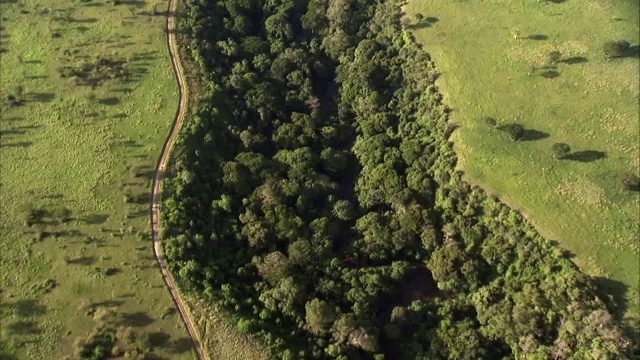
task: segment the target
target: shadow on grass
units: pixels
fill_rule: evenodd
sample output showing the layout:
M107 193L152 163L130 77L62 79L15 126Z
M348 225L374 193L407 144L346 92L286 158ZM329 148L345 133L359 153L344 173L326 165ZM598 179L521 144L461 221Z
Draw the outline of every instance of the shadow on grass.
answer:
M533 34L526 37L524 38L526 39L539 41L546 40L549 38L547 35L541 34Z
M86 266L94 264L96 262L96 258L92 256L84 256L73 259L65 259L66 264L80 265L84 265Z
M421 20L417 21L416 23L405 26L409 29L420 29L432 27L433 25L439 21L439 19L435 17L426 17Z
M171 346L169 350L173 353L178 354L184 353L189 351L193 349L193 343L191 339L190 338L182 337L171 342Z
M110 215L106 214L93 214L87 216L82 219L86 224L95 225L102 224L108 220Z
M42 315L46 313L46 307L38 302L37 300L27 299L19 300L14 303L9 305L13 310L16 315L20 317L31 317L38 316Z
M56 94L50 93L31 93L27 95L27 100L29 101L46 102L50 102L54 99L55 95Z
M30 321L17 321L12 323L7 326L7 330L12 333L18 335L34 335L42 333L42 330L37 326L36 322Z
M640 45L634 45L636 46L631 46L627 52L626 56L624 57L639 58L640 58Z
M523 131L523 133L519 140L524 141L535 141L544 139L549 137L551 135L548 133L532 129L528 129Z
M149 343L150 343L152 347L167 348L168 346L169 348L171 335L168 334L163 332L152 332L148 334L149 336Z
M552 79L556 78L560 76L560 74L558 71L554 70L548 70L543 72L538 76L540 76L547 79Z
M619 319L623 318L628 306L628 303L625 296L628 290L628 286L622 282L602 277L593 277L592 281L596 287L598 293L602 296L609 311L611 313Z
M89 306L93 308L104 307L110 308L113 307L118 307L124 304L124 301L120 300L106 300L104 301L93 303Z
M584 63L588 62L588 60L587 58L578 56L579 57L572 57L564 59L558 61L559 63L570 64L568 65Z
M109 97L107 98L99 99L98 102L99 103L103 105L109 106L113 106L117 105L121 102L119 98L115 97Z
M584 151L580 151L574 152L566 156L565 159L574 161L583 162L592 162L607 158L607 154L605 152L592 150L586 150Z
M148 326L155 321L144 312L136 312L134 313L125 313L121 315L121 325L125 326L140 327Z
M19 142L2 144L0 146L3 147L22 147L24 148L33 145L33 142L23 141Z

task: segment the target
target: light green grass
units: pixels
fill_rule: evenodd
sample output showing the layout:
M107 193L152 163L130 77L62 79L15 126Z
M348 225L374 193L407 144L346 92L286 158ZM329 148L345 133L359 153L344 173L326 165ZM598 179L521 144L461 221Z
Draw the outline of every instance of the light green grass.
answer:
M150 235L148 194L154 167L176 112L178 91L166 45L164 11L167 5L165 0L125 1L116 6L105 1L5 0L0 3L3 29L0 48L8 50L0 57L0 86L2 98L0 154L1 204L0 254L1 312L0 342L4 348L1 357L21 359L54 359L72 357L76 338L84 336L98 324L85 310L91 303L115 308L123 319L119 323L151 334L156 346L156 353L166 359L194 359L187 335L164 284L154 259ZM59 76L57 68L93 60L98 57L109 57L128 61L132 72L131 81L111 80L94 90ZM30 205L49 209L59 206L70 208L73 219L68 224L25 227L23 207ZM5 99L16 85L23 85L26 105L18 107L7 107ZM79 235L61 235L34 242L39 231L64 231L77 230ZM58 285L47 292L42 285L49 278ZM124 203L125 195L140 196L138 203ZM115 268L120 272L109 276L99 274L107 268ZM141 167L138 177L129 169L133 165ZM145 15L155 7L161 14L157 16ZM73 56L65 55L65 50L78 52ZM57 31L62 37L51 37Z
M416 12L432 18L429 26L415 29L416 38L433 57L442 75L439 85L447 104L453 109L452 120L461 127L452 136L468 181L481 185L527 215L548 238L558 240L563 247L574 253L576 263L589 274L610 280L598 279L605 292L611 292L620 312L638 316L639 309L640 240L638 236L638 195L623 191L618 177L624 171L637 172L639 165L639 61L635 58L618 59L607 62L602 55L602 44L609 40L626 39L634 46L639 43L638 2L594 0L558 3L530 0L494 0L474 1L452 0L410 0L406 7L406 20L413 26ZM518 122L526 128L549 134L539 140L512 142L497 130L490 130L481 119L494 116L500 123ZM593 162L559 161L552 158L551 145L556 142L567 142L574 151L603 151L607 158ZM559 77L550 79L539 76L540 70L528 76L529 67L545 65L549 51L559 50L565 58L585 57L587 62L558 65ZM546 40L532 40L529 35L545 35Z
M216 308L201 300L197 300L192 297L185 297L185 300L199 333L203 348L210 360L266 360L267 358L257 343L247 336L243 336L237 332L237 328L226 319L222 315Z

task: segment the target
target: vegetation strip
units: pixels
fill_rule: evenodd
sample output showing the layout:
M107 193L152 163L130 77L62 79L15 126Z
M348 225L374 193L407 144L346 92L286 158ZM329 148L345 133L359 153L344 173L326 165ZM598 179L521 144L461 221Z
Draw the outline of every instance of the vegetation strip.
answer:
M533 358L579 359L628 357L633 348L595 293L592 283L559 250L540 236L522 216L464 181L455 169L457 159L448 138L454 130L435 84L437 73L429 57L401 27L399 1L221 1L189 0L185 30L190 32L192 53L206 83L195 115L179 134L171 165L172 178L164 180L162 222L167 236L163 242L168 267L186 289L202 295L233 318L239 331L257 336L272 357L287 359L422 359Z
M161 196L161 182L164 175L170 152L176 138L179 132L186 113L187 99L186 87L184 83L182 67L178 53L175 40L175 12L177 0L169 0L167 16L167 40L174 70L179 86L179 92L180 98L177 113L169 135L163 147L162 152L157 165L154 177L152 190L151 221L154 252L164 280L179 311L181 317L192 341L199 360L206 359L191 318L176 286L172 276L167 267L166 261L163 255L160 242L159 213L159 209Z

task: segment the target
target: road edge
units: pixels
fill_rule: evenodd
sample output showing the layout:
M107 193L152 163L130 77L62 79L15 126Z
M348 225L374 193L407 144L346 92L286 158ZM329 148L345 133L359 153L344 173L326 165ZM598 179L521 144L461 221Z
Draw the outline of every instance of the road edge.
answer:
M186 93L186 86L184 80L184 73L175 41L175 12L177 0L168 0L166 29L167 35L167 43L175 76L178 83L179 93L179 102L177 112L169 134L163 146L162 151L155 169L151 197L151 224L154 253L164 280L191 340L198 359L206 360L206 358L192 320L177 288L174 280L167 266L160 242L160 233L159 210L161 198L161 189L160 184L164 176L170 153L185 117L187 100Z

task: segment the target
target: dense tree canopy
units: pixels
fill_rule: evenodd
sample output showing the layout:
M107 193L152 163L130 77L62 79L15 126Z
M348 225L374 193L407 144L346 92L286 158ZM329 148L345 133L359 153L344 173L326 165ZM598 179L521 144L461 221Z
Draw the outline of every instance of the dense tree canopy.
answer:
M435 86L436 72L430 59L401 28L399 3L387 0L268 0L188 0L184 25L191 40L190 49L205 85L198 97L198 111L185 126L172 162L171 179L166 181L162 214L166 231L165 252L174 273L188 290L200 293L236 319L239 330L256 335L274 357L285 359L521 359L580 359L624 357L628 345L597 298L590 283L561 253L538 235L522 217L482 191L463 182L455 169L456 158L448 138L447 111Z

